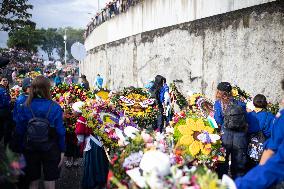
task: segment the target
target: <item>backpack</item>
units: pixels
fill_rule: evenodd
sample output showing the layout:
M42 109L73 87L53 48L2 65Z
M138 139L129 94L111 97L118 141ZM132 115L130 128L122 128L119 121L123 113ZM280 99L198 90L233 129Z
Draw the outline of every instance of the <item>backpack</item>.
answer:
M54 103L52 102L45 117L44 118L38 117L36 117L33 111L29 105L29 108L33 116L28 122L26 134L26 147L28 150L35 151L48 151L54 143L50 140L50 123L48 119L51 109Z
M246 115L246 113L244 109L239 105L237 103L234 99L233 101L232 101L228 104L226 109L224 112L224 128L231 130L238 131L245 131L247 126Z
M259 131L259 132L251 134L249 137L248 151L247 152L248 155L253 161L258 162L260 161L262 154L264 150L264 142L266 141L266 137L264 135L262 130ZM268 112L266 116L265 126L264 128L266 127L268 123L267 124Z

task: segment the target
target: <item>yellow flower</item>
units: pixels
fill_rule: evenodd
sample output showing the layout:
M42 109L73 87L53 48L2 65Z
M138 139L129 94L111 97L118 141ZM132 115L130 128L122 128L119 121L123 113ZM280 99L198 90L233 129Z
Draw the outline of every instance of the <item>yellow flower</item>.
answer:
M180 145L188 145L192 144L194 140L192 136L190 135L183 135L180 139L179 141Z
M200 148L202 144L198 141L193 141L193 143L189 146L189 150L190 154L194 157L195 156L199 153L201 148Z
M201 130L206 131L210 134L212 134L214 131L215 130L211 127L206 126Z
M207 144L205 145L201 148L201 152L205 155L209 155L211 152L211 144Z
M181 125L177 127L179 128L178 129L182 135L192 135L193 133L193 132L189 126L187 125Z
M232 96L236 97L238 95L238 91L235 87L233 90L232 88L231 94L232 92Z

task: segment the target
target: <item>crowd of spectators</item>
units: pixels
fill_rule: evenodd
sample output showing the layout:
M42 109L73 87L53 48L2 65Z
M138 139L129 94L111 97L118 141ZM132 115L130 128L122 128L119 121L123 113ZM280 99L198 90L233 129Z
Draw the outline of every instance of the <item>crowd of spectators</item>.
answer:
M10 62L8 65L3 68L0 68L0 75L3 75L7 77L10 83L12 83L13 79L12 77L13 73L17 75L24 75L29 72L32 71L40 71L42 70L44 66L43 64L43 60L38 54L26 51L22 49L11 48L9 49L2 49L0 53L0 57L1 56L9 58Z
M142 1L144 0L114 0L106 4L105 8L101 9L101 11L96 14L91 20L88 24L84 34L85 39L97 26L98 26L104 22L119 14L127 11L129 7L133 6Z

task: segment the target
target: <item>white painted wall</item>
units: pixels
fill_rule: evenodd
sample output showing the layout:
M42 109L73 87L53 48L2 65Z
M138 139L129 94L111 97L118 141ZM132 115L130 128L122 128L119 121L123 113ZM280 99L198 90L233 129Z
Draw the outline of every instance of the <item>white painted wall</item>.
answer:
M89 50L95 47L140 33L182 23L191 21L224 13L260 4L274 1L276 0L144 0L144 2L132 7L125 13L123 13L102 24L93 31L88 37L85 42L86 49Z
M250 8L242 12L237 13L233 12L225 15L220 15L197 21L181 24L171 28L162 28L158 30L143 33L128 37L120 41L100 46L88 54L87 58L80 65L80 72L86 75L89 81L93 82L98 73L103 76L109 89L114 90L118 90L127 86L137 86L141 87L157 74L165 76L169 83L176 79L184 81L178 84L179 89L185 94L189 91L198 92L202 92L213 98L217 83L223 81L228 81L239 86L250 94L254 95L261 93L267 96L269 100L275 102L280 100L283 93L280 86L280 82L284 76L284 25L283 21L284 15L283 11L276 8L280 4L275 2L268 5L261 5L256 8ZM213 24L216 20L220 21L217 26ZM196 32L193 28L197 28Z

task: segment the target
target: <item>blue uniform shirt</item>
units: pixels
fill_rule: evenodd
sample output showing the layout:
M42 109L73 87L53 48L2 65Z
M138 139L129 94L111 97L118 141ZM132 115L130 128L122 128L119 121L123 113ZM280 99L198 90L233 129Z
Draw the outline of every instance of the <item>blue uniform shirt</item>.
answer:
M19 111L18 113L19 108L21 108L24 104L28 96L27 94L23 93L16 99L13 111L13 119L15 122L20 119L18 119Z
M58 144L61 151L62 152L66 151L65 150L65 128L63 125L63 112L61 108L55 101L51 109L48 119L50 123L51 127L54 127L56 131L57 135L59 139L59 144ZM23 144L24 136L26 132L28 121L32 118L32 114L29 108L25 106L22 106L22 107L18 109L18 115L16 121L16 131L19 136L20 136L19 145L23 147L24 147ZM45 117L50 106L52 102L53 101L41 98L36 98L32 100L31 107L36 117Z
M243 177L236 179L235 183L236 183L238 189L265 189L270 187L284 180L284 143L281 143L281 144L277 153L270 158L264 165L261 165L257 166L251 170Z
M248 133L255 133L260 131L261 130L265 136L267 138L269 138L271 136L272 124L275 116L271 113L266 111L261 111L257 113L254 111L247 114L247 120L249 125L248 129Z
M276 116L274 120L273 121L271 136L271 138L267 141L265 145L265 149L270 149L274 151L275 152L277 152L278 148L279 147L282 142L283 144L284 136L284 110L281 110Z
M103 78L99 76L97 76L96 79L96 85L100 88L102 88L103 82Z
M10 104L11 98L9 92L4 87L0 86L0 109L9 108L10 108Z
M161 89L159 93L159 99L160 103L162 103L163 104L165 99L164 96L166 92L169 92L169 88L166 83Z
M219 100L215 101L214 106L214 118L217 124L222 126L223 128L224 120L224 116L222 108L221 102L222 101ZM246 110L246 104L240 101L236 101L238 105L242 107L244 110L245 112Z

